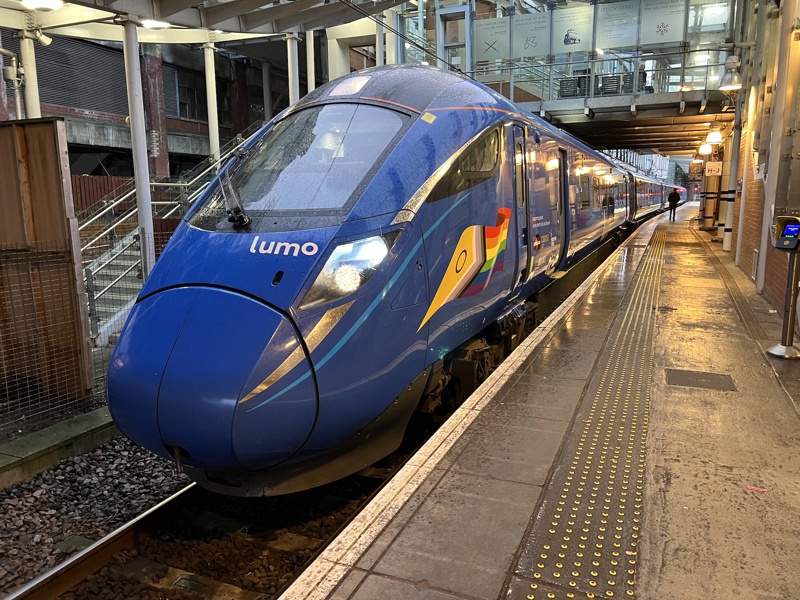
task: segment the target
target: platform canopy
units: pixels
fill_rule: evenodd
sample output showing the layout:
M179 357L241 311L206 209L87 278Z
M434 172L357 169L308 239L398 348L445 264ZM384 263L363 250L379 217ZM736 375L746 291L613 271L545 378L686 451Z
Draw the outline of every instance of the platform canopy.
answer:
M355 21L369 14L376 14L402 3L398 0L276 0L231 0L220 2L212 0L97 0L86 2L70 2L55 10L31 10L18 0L0 0L0 24L9 29L38 31L46 35L56 35L106 41L122 41L122 29L119 25L123 19L131 19L142 25L139 35L140 42L158 44L170 43L185 44L212 42L219 43L269 37L331 27Z

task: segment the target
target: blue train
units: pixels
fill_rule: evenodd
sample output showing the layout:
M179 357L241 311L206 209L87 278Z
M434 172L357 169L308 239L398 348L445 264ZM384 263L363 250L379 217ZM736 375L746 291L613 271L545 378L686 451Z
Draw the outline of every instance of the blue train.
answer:
M601 243L664 207L668 191L660 182L630 172L484 86L459 75L425 67L391 66L356 72L319 88L265 126L222 171L181 223L147 280L116 346L107 375L108 402L114 420L125 435L159 455L172 458L204 487L232 495L275 495L310 488L341 478L377 461L398 447L413 413L441 413L472 391L535 325L537 292Z

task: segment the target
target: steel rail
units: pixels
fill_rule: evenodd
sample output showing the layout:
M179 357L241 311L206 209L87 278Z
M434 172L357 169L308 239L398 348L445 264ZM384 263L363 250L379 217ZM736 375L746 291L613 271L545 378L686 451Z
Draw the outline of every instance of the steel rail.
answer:
M155 515L171 502L197 485L192 483L155 506L55 567L5 596L3 600L52 600L86 579L88 575L97 572L110 562L114 554L133 548L137 540L144 535L141 530L145 523L155 519Z

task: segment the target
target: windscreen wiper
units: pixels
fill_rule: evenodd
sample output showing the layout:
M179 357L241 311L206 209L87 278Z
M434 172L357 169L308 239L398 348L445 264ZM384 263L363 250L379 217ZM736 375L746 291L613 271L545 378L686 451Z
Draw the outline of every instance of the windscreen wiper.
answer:
M228 221L232 223L235 228L243 228L250 224L252 220L245 212L238 195L235 190L228 174L227 170L224 170L220 176L220 187L227 209L228 217Z

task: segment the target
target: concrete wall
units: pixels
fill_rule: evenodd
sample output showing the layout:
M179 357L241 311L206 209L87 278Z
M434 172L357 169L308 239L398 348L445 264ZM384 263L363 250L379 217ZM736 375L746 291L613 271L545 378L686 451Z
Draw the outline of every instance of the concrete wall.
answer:
M355 22L327 29L328 63L329 81L350 73L352 56L349 49L354 46L374 46L376 43L377 25L373 20L365 18ZM396 49L396 36L385 29L385 38L386 60L387 64L393 64L397 62ZM387 11L383 21L388 25L393 25L392 11ZM352 68L363 68L358 66Z

